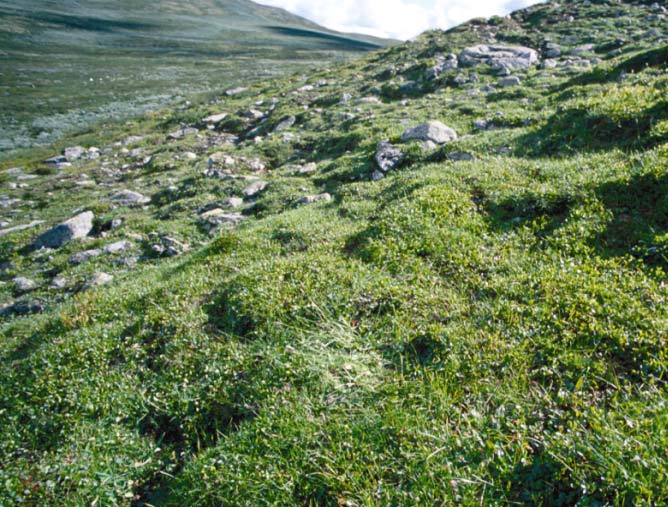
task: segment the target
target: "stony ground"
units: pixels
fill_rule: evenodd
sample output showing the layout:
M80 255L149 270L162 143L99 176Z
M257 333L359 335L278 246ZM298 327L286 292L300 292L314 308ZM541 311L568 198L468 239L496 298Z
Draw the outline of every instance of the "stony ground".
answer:
M577 1L539 5L506 18L478 19L447 32L435 31L352 64L228 90L209 102L153 113L3 164L0 227L2 320L0 395L0 505L412 506L417 505L661 505L668 501L668 392L666 388L668 323L668 59L666 7L648 2Z

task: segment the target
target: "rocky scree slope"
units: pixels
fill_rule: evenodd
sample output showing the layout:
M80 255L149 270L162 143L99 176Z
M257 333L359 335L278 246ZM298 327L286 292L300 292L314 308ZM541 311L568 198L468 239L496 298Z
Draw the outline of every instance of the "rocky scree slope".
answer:
M48 160L35 155L3 164L0 230L2 319L0 394L0 503L23 505L273 505L661 505L668 496L667 440L668 234L668 48L664 5L638 2L580 1L542 4L499 19L475 20L447 32L431 31L414 41L337 68L229 89L213 101L174 111L163 111L56 145Z

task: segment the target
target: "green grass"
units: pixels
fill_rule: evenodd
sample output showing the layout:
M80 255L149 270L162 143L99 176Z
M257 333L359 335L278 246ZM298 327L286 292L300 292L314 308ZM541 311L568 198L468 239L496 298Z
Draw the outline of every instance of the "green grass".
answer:
M476 90L499 79L489 68L475 68L481 82L455 86L450 75L435 83L419 81L434 55L481 40L479 20L447 32L431 31L416 41L303 77L300 73L254 84L245 95L226 97L224 104L197 102L188 110L163 110L66 140L61 145L1 163L39 176L3 193L22 201L0 210L0 219L16 224L45 219L38 228L0 236L0 258L10 263L2 277L0 302L43 300L47 310L36 315L4 318L0 338L0 505L65 506L303 506L307 507L448 505L657 506L668 502L668 388L668 316L666 274L668 267L668 138L665 95L666 71L654 42L633 35L647 24L647 5L568 2L538 6L489 23L501 29L498 40L528 40L540 47L543 37L578 37L563 46L607 42L606 28L617 27L628 42L593 69L528 70L521 87L485 94ZM210 235L197 216L201 207L241 193L249 181L205 177L208 156L221 151L235 158L260 158L269 168L258 175L270 186L243 210L245 222ZM96 212L96 234L49 253L25 247L40 233L85 208ZM430 152L398 141L405 128L435 118L455 128L461 139ZM93 143L111 152L61 171L45 170L40 160L67 145ZM372 182L376 144L388 138L408 154L403 166ZM169 141L166 134L222 109L231 116L217 129ZM67 262L70 255L122 239L134 242L129 253L102 255L76 267ZM137 190L153 199L145 208L115 207L107 198L120 187ZM180 257L160 257L151 250L156 232L191 245ZM397 85L414 78L423 88L405 96L381 93L390 64ZM99 270L116 276L111 284L84 292L80 289ZM28 295L16 294L11 279L21 274L41 284ZM135 157L113 143L130 135L145 136L128 149L142 148ZM263 124L247 118L249 108L268 110L274 97L278 102ZM329 191L332 201L301 205L300 197ZM56 274L71 282L66 292L46 288ZM288 114L297 119L285 133L268 134ZM317 163L315 173L299 176L290 164ZM378 86L381 104L355 104ZM495 128L476 132L472 122L483 117ZM450 162L451 152L471 153L473 161ZM103 233L106 222L122 217L123 227ZM98 185L77 186L83 172ZM238 144L225 143L223 132L240 136ZM246 164L237 164L235 174L252 175ZM197 154L197 161L176 158L188 150ZM328 85L294 92L324 79Z

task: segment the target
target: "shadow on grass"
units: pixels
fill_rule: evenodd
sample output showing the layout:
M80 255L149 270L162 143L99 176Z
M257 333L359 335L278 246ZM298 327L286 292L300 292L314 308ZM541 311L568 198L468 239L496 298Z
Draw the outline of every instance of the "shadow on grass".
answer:
M627 180L620 180L603 183L595 191L596 195L611 212L613 216L604 231L595 237L594 244L601 255L609 257L629 254L641 259L647 264L668 267L668 240L665 236L668 231L668 174L661 171L635 176Z
M520 195L510 196L497 202L485 202L485 195L474 194L473 199L487 213L489 226L494 232L504 232L531 222L538 237L546 237L552 234L563 225L573 207L582 203L584 196L575 194L561 193L551 193L543 194L529 191Z
M276 26L266 26L265 28L272 32L286 36L315 39L330 47L343 50L356 51L364 50L371 51L383 48L380 44L354 39L339 35L325 33L317 31L290 27Z
M544 451L538 450L529 463L525 464L518 464L503 482L507 484L513 503L525 505L559 506L563 507L575 505L581 500L582 494L565 465L559 462L556 458Z
M158 26L148 23L105 19L93 17L77 16L72 14L64 15L52 12L43 11L34 13L31 17L37 22L42 22L57 25L66 29L76 29L89 31L110 33L119 30L129 30L146 31Z
M588 72L579 75L559 85L552 90L556 92L563 91L578 86L609 83L616 81L625 73L635 73L640 72L649 68L665 68L668 64L668 46L664 46L659 48L654 49L637 54L623 61L617 65L611 68L604 66L599 66Z
M618 122L608 116L583 108L570 108L559 111L552 115L543 126L519 138L517 142L519 152L531 157L545 156L556 157L570 156L577 153L601 151L616 149L648 149L667 141L663 136L653 136L650 131L657 121L668 119L668 102L662 101L632 117Z
M668 175L660 168L653 172L637 175L627 179L604 182L593 189L594 195L612 215L604 230L591 238L590 243L600 257L607 258L631 255L648 265L668 267ZM587 196L584 192L541 194L530 192L517 196L511 196L496 202L485 202L485 196L474 196L487 214L490 229L501 233L530 223L537 237L546 239L563 226L573 210L584 203Z

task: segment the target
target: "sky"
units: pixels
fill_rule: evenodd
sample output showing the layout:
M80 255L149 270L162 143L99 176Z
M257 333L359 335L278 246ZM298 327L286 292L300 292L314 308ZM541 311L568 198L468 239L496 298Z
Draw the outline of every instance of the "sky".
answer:
M475 17L489 17L493 15L504 15L521 8L537 3L539 0L256 0L257 3L285 8L291 12L302 16L328 28L344 32L362 33L376 36L407 40L430 28L438 28L445 29L456 25Z

